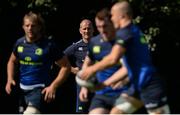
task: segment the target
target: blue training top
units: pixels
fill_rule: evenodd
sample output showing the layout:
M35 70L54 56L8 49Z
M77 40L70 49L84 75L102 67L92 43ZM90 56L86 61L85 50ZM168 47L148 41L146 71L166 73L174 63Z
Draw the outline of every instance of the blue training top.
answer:
M49 83L49 79L48 79L51 66L54 62L61 58L62 58L63 54L52 39L44 38L41 39L33 43L28 43L25 38L26 37L21 37L23 38L18 39L14 46L13 51L13 52L18 59L20 66L20 84L24 86L28 89L28 85L30 87L44 86L48 84Z
M92 38L91 39L88 45L88 55L92 61L97 62L103 59L104 57L105 56L109 54L115 42L115 39L110 41L104 41L101 36L100 34ZM112 75L122 66L121 63L119 63L114 66L104 70L100 71L97 72L96 75L98 82L102 82L109 78ZM118 95L127 88L125 85L123 88L120 88L115 90L110 87L105 87L104 89L96 91L96 94L103 94L111 96L116 96Z
M156 71L153 65L152 64L151 57L147 42L141 30L135 25L131 23L126 27L118 30L116 34L117 34L117 38L116 43L121 45L125 47L126 48L126 52L124 58L123 57L126 67L127 65L128 71L128 75L130 78L132 82L138 90L141 90L143 86L145 86L148 82L152 76L152 74Z
M66 54L70 59L70 57L74 59L75 59L75 63L77 67L81 69L82 67L82 65L84 61L85 57L87 53L87 43L85 43L82 39L77 42L72 44L72 45L65 49L64 54L65 52L65 56Z

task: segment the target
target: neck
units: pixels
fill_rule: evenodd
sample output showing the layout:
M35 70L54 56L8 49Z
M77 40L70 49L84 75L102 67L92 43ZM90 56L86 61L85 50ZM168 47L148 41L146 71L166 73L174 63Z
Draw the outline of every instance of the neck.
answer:
M105 41L110 41L116 38L114 37L116 36L112 35L107 38L108 37L103 37L101 38Z
M130 19L126 20L128 19L124 20L122 20L120 28L123 28L129 25L132 21Z
M83 39L84 42L87 43L88 43L88 40L87 39Z
M37 35L37 36L30 38L27 36L26 37L27 42L32 43L40 39L41 37L41 35Z

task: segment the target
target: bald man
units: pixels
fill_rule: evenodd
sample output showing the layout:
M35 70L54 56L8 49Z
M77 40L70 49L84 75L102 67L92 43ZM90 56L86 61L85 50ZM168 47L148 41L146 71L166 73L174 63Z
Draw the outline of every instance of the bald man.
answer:
M144 102L146 109L147 107L147 112L151 114L166 114L170 113L169 107L167 103L167 99L163 85L155 67L153 66L149 49L148 50L148 45L141 30L135 25L132 22L132 10L129 3L126 1L120 1L122 2L118 2L112 6L111 11L111 15L112 15L111 19L114 25L114 26L117 30L116 34L117 38L116 43L113 47L110 54L94 65L87 68L82 72L81 77L83 79L89 79L89 77L98 71L102 70L116 64L117 63L119 58L123 56L124 56L124 61L126 66L128 70L128 75L131 81L139 95L141 100Z
M79 31L82 37L78 42L74 43L65 50L64 52L69 58L70 59L74 59L75 63L75 67L71 66L71 71L73 74L77 74L77 73L82 67L82 65L84 61L87 51L87 46L88 42L93 35L94 30L92 22L88 19L83 19L85 20L82 20L80 24ZM91 97L86 97L90 99L89 100L85 102L81 102L79 98L80 87L81 86L77 85L77 94L76 113L82 114L86 114L88 113L88 109L90 104L88 103L91 101L89 101L92 96L91 96L92 94L87 95Z

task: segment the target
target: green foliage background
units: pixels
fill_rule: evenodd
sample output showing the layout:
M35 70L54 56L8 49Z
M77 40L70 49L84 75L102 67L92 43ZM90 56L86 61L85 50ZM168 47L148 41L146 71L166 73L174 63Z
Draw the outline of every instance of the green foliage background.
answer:
M146 38L150 44L149 46L153 52L157 46L155 42L154 44L154 39L161 39L157 36L160 36L160 34L166 34L173 39L175 45L179 45L178 28L180 17L180 0L129 0L131 3L133 7L134 11L134 22L140 25L141 27L144 31ZM63 10L61 4L63 0L8 0L6 4L8 5L8 8L20 8L23 10L35 10L41 12L44 16L48 17L48 15L50 15L60 11L61 10ZM117 0L108 0L110 4L106 4L109 8L113 3L119 1ZM0 9L0 13L4 11L2 10L7 10L7 8L2 9L4 8L1 5ZM98 9L89 8L89 12L92 12L97 10ZM77 1L77 2L81 3L82 1L81 0ZM99 2L103 4L103 1ZM88 3L87 6L88 8ZM100 3L99 6L101 5ZM165 36L167 35L162 35Z
M6 81L6 71L7 62L13 47L13 45L17 39L23 35L22 26L22 19L25 13L31 10L35 11L40 12L45 19L46 22L47 32L48 35L52 35L58 38L57 41L66 47L76 40L79 40L79 23L81 19L87 17L94 20L95 12L103 7L111 7L113 3L117 2L119 0L0 0L0 25L1 29L0 34L2 42L0 42L0 54L1 76L0 85L4 87L1 87L0 88L0 96L2 96L6 93L3 94L4 88ZM179 72L180 58L179 54L180 50L180 0L129 0L133 8L134 14L134 23L138 24L143 31L148 42L153 55L154 62L167 83L167 90L170 104L172 108L172 113L180 113L180 110L178 105L180 102L180 96L177 92L177 87L180 87L179 80L177 80L179 77ZM8 110L2 109L0 110L6 112L15 107L8 105ZM8 102L5 104L1 101L3 105L7 105ZM4 97L6 100L6 95Z

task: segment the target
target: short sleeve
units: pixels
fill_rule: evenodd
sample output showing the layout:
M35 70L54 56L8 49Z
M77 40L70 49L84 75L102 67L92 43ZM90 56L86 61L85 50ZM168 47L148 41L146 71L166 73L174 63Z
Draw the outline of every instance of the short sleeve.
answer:
M75 44L74 46L75 43L73 43L73 44L68 47L64 50L64 54L69 57L71 57L74 53L75 49L74 51L75 47Z
M50 42L48 43L50 46L50 57L55 61L59 60L60 59L64 56L64 54L60 47L53 41L55 40L50 40Z

